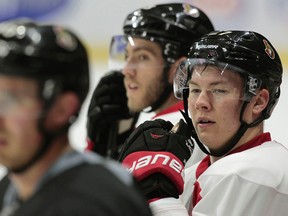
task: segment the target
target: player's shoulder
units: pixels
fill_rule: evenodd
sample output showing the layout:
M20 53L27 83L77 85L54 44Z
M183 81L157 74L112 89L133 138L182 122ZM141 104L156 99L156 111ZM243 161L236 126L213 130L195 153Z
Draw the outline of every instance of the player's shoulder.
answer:
M264 143L263 144L245 151L229 155L215 162L204 172L202 176L225 176L225 178L234 177L236 176L245 180L269 186L273 187L278 184L280 185L283 178L288 179L288 170L283 168L284 164L288 164L288 151L284 146L279 143L273 141L269 141Z
M82 191L86 188L86 189L91 190L97 190L101 187L103 188L107 187L106 190L113 190L116 186L123 187L129 187L133 185L134 181L133 177L121 166L121 164L113 160L104 158L96 154L91 152L92 153L86 153L81 155L83 159L82 163L81 163L76 166L72 167L59 175L55 180L60 179L65 179L67 183L69 183L74 186L69 188L78 189Z
M67 170L48 183L38 194L41 200L49 200L51 205L55 206L55 208L64 212L63 215L67 215L76 211L82 211L83 215L92 213L96 215L120 215L124 212L131 212L128 215L136 214L137 211L149 212L148 206L146 207L144 198L140 192L136 188L131 176L129 174L131 183L124 182L121 176L119 178L119 173L123 174L121 169L118 165L114 163L107 165L100 163L91 164L89 163L84 163ZM110 167L118 167L118 173L114 172ZM68 211L65 207L71 208Z

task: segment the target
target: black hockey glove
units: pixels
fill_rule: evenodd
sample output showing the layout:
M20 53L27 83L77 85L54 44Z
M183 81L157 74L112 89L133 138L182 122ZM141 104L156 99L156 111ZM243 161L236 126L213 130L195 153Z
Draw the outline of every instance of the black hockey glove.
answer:
M182 119L173 127L172 123L159 119L152 121L147 121L140 125L135 130L126 141L119 156L119 160L135 177L139 183L146 197L150 201L156 199L167 197L173 197L178 198L180 194L182 194L184 185L182 173L185 165L193 152L194 148L194 144L191 138L191 129Z
M88 144L87 149L108 157L115 158L118 156L120 145L123 144L126 139L135 128L133 128L138 118L138 114L131 114L127 106L127 99L123 79L124 77L122 73L117 71L113 71L102 77L94 91L92 96L88 110L87 133L87 140ZM120 128L120 122L122 128ZM118 132L121 131L121 134Z

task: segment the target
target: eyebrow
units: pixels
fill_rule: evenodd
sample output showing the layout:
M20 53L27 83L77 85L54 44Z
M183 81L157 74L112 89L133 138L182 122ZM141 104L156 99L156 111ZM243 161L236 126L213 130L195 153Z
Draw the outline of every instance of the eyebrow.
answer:
M134 48L133 47L132 52L138 52L144 50L150 53L155 56L157 56L157 54L154 49L151 48L146 46L138 46ZM127 48L125 50L126 53L128 53Z
M225 84L228 82L224 81L216 81L208 84L210 85L208 86L215 86L221 84ZM199 85L195 82L194 82L190 79L188 83L190 86L190 84L194 85L198 85L197 86Z

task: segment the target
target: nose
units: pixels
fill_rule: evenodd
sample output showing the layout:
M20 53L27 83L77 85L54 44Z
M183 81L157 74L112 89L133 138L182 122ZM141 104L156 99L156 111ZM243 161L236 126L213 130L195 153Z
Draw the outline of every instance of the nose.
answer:
M211 99L209 95L209 92L205 91L202 91L195 100L195 105L194 105L197 110L201 110L200 109L205 111L209 111L211 108Z
M136 64L130 59L126 59L125 66L124 64L123 72L124 76L128 76L132 77L135 76L136 72Z

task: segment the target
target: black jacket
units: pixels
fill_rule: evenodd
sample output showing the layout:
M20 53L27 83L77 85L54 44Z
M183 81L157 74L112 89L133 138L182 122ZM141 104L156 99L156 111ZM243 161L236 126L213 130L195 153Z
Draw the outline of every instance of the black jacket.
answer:
M149 208L130 175L126 175L127 173L115 164L96 163L92 164L85 162L80 163L58 174L44 183L41 187L31 198L26 201L21 203L19 208L14 212L13 216L92 216L97 215L120 216L143 216L151 216ZM2 201L6 190L10 184L9 180L6 176L0 183L0 209L2 209L1 205L3 205Z

